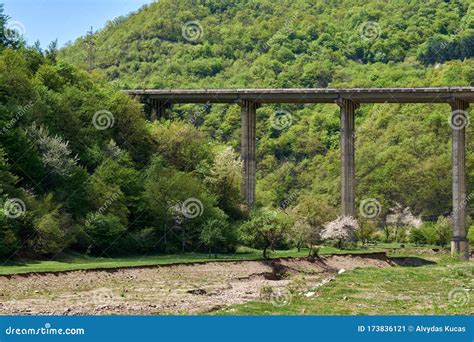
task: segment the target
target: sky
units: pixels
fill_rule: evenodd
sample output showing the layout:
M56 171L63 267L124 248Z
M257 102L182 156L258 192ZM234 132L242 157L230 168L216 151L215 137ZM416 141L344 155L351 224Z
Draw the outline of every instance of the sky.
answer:
M23 33L27 40L27 44L33 44L36 40L40 41L42 47L47 47L51 41L58 39L58 43L61 48L67 41L73 41L77 38L86 34L92 27L95 31L103 27L107 21L119 16L127 14L140 8L141 6L156 1L154 0L0 0L4 5L4 13L10 17L9 26Z

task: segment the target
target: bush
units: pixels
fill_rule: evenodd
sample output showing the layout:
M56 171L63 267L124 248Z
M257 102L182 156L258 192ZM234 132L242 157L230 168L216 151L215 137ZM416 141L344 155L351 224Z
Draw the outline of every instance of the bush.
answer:
M94 252L99 253L103 253L108 250L112 250L116 249L118 241L122 234L126 231L126 227L122 224L121 219L111 214L97 214L91 213L87 215L87 223L84 230L90 237Z
M430 222L426 222L419 228L415 228L410 232L409 239L410 242L420 245L427 244L433 245L446 246L450 242L452 234L452 223L450 219L442 216L438 218L437 223Z
M150 253L156 250L158 241L155 229L151 228L145 228L140 230L127 233L124 238L120 241L119 245L122 246L121 251L131 254L143 254Z
M412 229L409 236L409 241L417 245L423 245L427 244L427 240L426 237L421 228L414 228L416 229Z
M436 244L442 246L449 244L452 236L452 221L448 218L444 217L440 216L434 226L436 240Z
M53 212L45 215L36 221L34 226L36 233L36 235L29 243L36 255L55 255L67 247L67 243L65 240L65 235L60 225L60 219L57 212Z
M470 226L468 229L467 237L471 245L474 245L474 226Z

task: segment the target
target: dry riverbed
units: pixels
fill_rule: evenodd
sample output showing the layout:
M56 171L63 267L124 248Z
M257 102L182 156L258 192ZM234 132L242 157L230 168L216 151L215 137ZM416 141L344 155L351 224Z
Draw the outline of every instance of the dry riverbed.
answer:
M231 305L244 303L258 299L275 301L276 305L284 304L289 289L309 296L314 294L314 289L327 283L339 273L359 267L390 267L399 264L411 265L414 261L409 259L390 260L383 253L362 255L336 255L312 259L300 258L285 258L261 261L215 262L104 270L75 271L59 273L38 273L22 275L0 276L0 313L4 315L150 315L177 314L202 314Z

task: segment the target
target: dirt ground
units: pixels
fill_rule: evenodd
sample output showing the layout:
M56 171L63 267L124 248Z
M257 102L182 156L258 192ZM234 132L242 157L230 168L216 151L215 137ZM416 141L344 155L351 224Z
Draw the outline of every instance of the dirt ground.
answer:
M283 305L291 299L290 291L298 291L307 296L315 294L309 290L323 285L332 280L339 273L359 267L390 267L402 263L412 262L400 259L396 262L382 254L363 255L328 256L313 259L299 258L286 258L263 261L216 262L105 270L79 271L8 276L0 276L0 314L5 315L153 315L174 314L203 314L230 305L244 303L253 300L270 300L276 305Z

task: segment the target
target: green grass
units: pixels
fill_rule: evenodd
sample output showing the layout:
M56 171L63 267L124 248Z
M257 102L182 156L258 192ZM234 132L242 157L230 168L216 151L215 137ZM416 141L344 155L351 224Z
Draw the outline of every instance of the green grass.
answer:
M244 247L238 249L235 254L218 254L217 259L211 258L206 254L200 253L191 253L167 255L134 256L113 258L85 256L79 254L67 255L55 260L28 260L0 262L0 275L6 275L26 273L56 272L65 271L108 268L131 267L162 265L170 264L215 261L262 260L262 251ZM395 248L399 244L382 244L376 247L351 249L339 250L333 247L321 247L319 254L336 254L359 253L382 251L388 248ZM308 255L308 249L302 249L299 253L296 249L290 250L273 251L269 254L271 258L285 257L303 257Z
M267 301L257 301L229 307L217 312L218 315L386 315L428 315L446 315L453 314L474 315L474 262L457 262L448 257L438 258L438 264L419 267L363 268L353 270L337 276L335 280L324 286L314 290L316 294L309 298L294 292L290 304L282 307L276 307ZM462 305L455 305L454 301L449 299L449 293L456 290L460 296L466 296L468 300Z
M211 259L207 254L201 253L191 253L166 255L133 256L112 258L106 257L95 257L76 254L65 255L60 258L53 260L10 260L2 263L0 260L0 275L6 275L28 273L55 272L78 270L109 268L130 267L161 265L180 263L186 263L215 261L262 260L262 251L245 247L240 247L235 254L218 254L217 259L213 257ZM361 248L339 250L337 248L326 246L321 247L319 253L323 255L334 254L339 254L375 252L387 251L392 254L399 255L404 253L410 255L411 251L414 247L409 245L405 248L401 250L395 250L401 246L397 243L391 243ZM271 251L270 258L287 257L302 257L307 256L309 250L303 249L299 252L295 249L290 250L285 250Z

